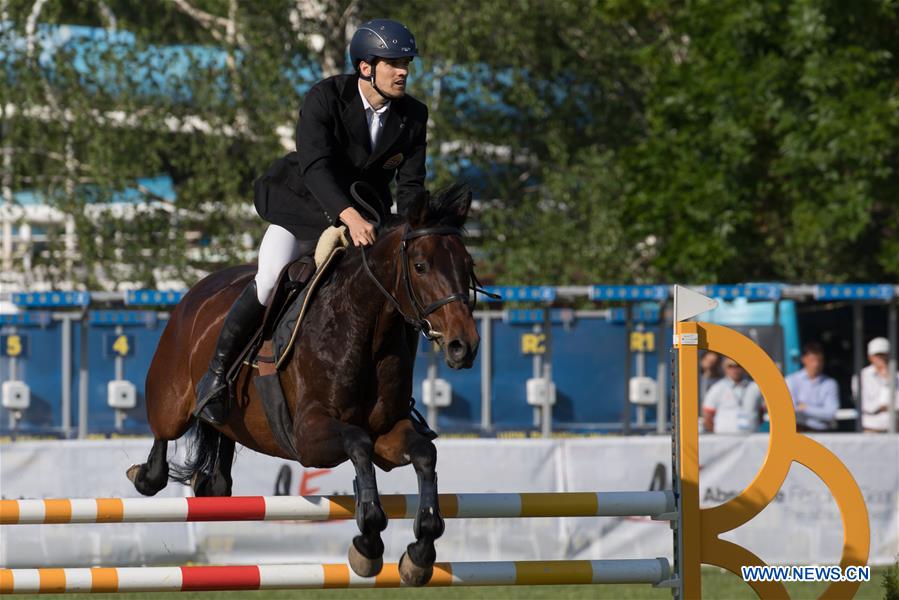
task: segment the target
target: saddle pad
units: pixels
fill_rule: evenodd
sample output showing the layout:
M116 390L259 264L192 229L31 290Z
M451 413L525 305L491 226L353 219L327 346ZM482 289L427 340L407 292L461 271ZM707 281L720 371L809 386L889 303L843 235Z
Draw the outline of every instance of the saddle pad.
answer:
M329 259L334 249L340 247L345 248L349 246L349 239L346 226L335 227L331 226L322 233L316 245L314 253L315 267L320 268Z
M344 246L335 246L323 263L316 271L312 279L308 284L294 299L276 325L272 334L272 342L276 370L280 370L289 356L298 335L301 324L311 302L312 297L326 275L337 260L346 251Z

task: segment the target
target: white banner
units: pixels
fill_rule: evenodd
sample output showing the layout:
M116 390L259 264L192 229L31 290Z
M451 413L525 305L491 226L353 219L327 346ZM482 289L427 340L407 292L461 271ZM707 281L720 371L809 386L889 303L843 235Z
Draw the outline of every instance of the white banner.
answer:
M219 564L257 564L344 561L349 542L357 532L354 521L331 522L264 522L35 525L3 526L0 538L0 565L8 568L147 565L191 562ZM439 488L444 492L610 491L662 489L671 487L671 443L667 437L542 440L459 439L438 441ZM672 532L667 522L644 518L542 519L448 520L446 533L437 543L439 560L581 559L671 557ZM131 464L145 462L150 440L80 441L17 442L0 445L0 494L3 498L98 497L134 497L138 495L123 473ZM777 499L750 523L725 536L772 563L831 564L838 562L842 540L841 518L826 486L805 468L795 463ZM836 434L815 437L844 460L865 494L871 521L871 564L891 563L899 553L899 436ZM351 493L353 469L348 462L332 470L305 469L296 464L239 448L233 471L235 495L324 494ZM767 436L736 437L720 435L701 438L701 499L704 507L718 504L738 493L755 477L767 449ZM413 538L411 520L395 520L384 533L387 560L397 560ZM389 473L377 472L382 494L417 492L416 476L410 466ZM159 497L189 495L187 487L171 483Z

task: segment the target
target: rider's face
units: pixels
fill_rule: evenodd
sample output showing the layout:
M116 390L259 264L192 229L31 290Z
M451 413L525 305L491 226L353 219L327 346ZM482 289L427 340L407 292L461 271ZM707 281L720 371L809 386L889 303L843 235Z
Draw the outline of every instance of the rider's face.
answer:
M407 80L411 58L399 58L395 59L382 59L378 62L375 75L375 81L378 88L387 96L391 98L402 98L405 94ZM363 76L369 77L372 73L372 66L365 62L360 62L360 70Z

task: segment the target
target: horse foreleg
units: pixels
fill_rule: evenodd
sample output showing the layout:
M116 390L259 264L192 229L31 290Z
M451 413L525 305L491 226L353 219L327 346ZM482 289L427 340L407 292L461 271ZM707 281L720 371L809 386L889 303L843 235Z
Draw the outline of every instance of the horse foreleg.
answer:
M436 468L436 448L431 440L416 431L409 420L403 420L387 434L378 438L375 445L375 450L379 465L389 467L407 464L411 461L418 477L419 491L419 506L415 517L413 529L417 541L409 544L400 561L399 570L402 579L407 585L420 586L426 584L431 578L436 557L434 541L443 535L445 527L439 508Z
M133 483L138 492L147 496L153 496L167 485L169 469L167 458L167 440L155 439L146 463L133 465L126 471L126 475Z
M327 415L318 413L307 413L299 417L298 422L302 423L302 430L297 432L297 448L301 463L305 466L332 467L349 458L355 467L356 475L354 482L356 523L361 533L352 540L348 554L350 565L356 574L363 577L371 577L380 573L383 565L384 545L380 535L387 525L387 517L380 503L373 462L374 445L368 433L357 426L344 423Z

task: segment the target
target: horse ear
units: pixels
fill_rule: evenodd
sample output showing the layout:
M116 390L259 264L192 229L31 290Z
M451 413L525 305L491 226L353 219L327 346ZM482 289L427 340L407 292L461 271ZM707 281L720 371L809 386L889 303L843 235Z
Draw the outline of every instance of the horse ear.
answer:
M472 191L469 185L456 183L450 186L439 193L439 204L441 208L441 223L459 228L463 227L468 216L472 201Z
M427 190L421 190L409 204L406 211L406 217L409 224L413 229L422 227L426 224L429 211L430 195Z

